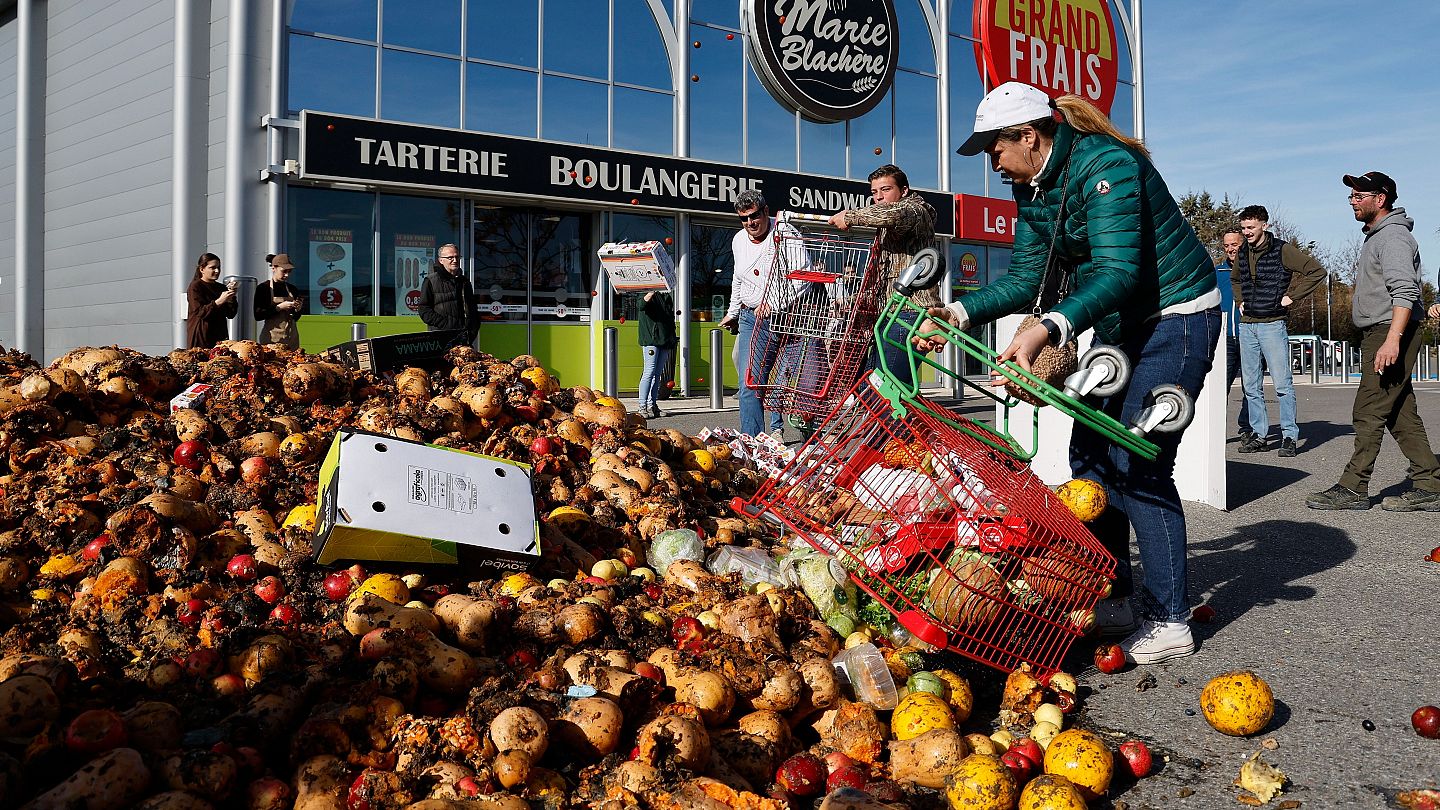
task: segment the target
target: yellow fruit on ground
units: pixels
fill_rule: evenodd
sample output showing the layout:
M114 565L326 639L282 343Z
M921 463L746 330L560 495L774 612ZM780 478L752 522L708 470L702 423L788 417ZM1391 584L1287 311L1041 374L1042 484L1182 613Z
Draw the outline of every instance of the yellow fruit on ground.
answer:
M900 701L893 713L891 722L893 738L900 741L908 740L932 730L954 728L955 722L949 707L943 699L929 692L912 692Z
M410 601L409 589L401 578L395 574L381 573L370 576L357 588L353 591L351 597L355 598L364 593L371 593L391 603L402 606Z
M716 458L707 450L690 450L685 459L685 464L686 468L701 471L707 473L715 472L716 466Z
M1103 513L1108 504L1106 492L1102 485L1089 479L1072 479L1059 487L1056 492L1058 498L1080 520L1086 522L1092 521Z
M1079 788L1062 776L1046 774L1041 774L1029 781L1021 792L1017 810L1086 810L1087 802Z
M500 581L499 592L503 595L514 597L534 586L541 584L539 580L527 573L518 573L507 576Z
M932 671L943 680L949 687L948 701L956 723L961 724L965 723L973 712L974 700L973 690L967 679L952 671L944 669L937 669Z
M1080 729L1071 729L1060 733L1053 738L1045 751L1044 766L1045 773L1064 777L1078 787L1087 800L1106 794L1114 771L1114 756L1102 738L1091 731Z
M305 504L296 507L290 511L282 524L282 529L294 526L307 533L313 533L316 519L316 504Z
M546 520L563 530L590 521L589 515L577 507L571 506L560 506L551 511Z
M1217 676L1204 687L1201 694L1201 706L1206 720L1219 732L1233 736L1247 736L1259 732L1269 724L1274 715L1274 699L1272 691L1266 682L1250 671L1232 671Z
M1014 777L998 756L983 754L972 754L964 758L955 772L946 777L945 792L948 806L956 810L1013 810L1019 791Z
M43 576L63 578L82 570L86 567L76 556L69 554L58 554L49 559L39 568L39 573Z
M533 368L528 368L521 372L521 377L531 383L537 390L544 391L548 391L552 383L552 378L546 369L538 367Z
M733 449L727 445L707 445L706 451L711 453L716 459L723 460L727 460L733 457Z
M597 406L606 407L613 407L620 408L623 413L624 407L620 400L609 396L600 396L593 401Z

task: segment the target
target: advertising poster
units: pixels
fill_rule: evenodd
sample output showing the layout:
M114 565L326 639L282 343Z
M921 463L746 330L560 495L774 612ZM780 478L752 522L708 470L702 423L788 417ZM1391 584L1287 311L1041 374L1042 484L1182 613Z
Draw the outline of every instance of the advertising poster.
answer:
M979 261L977 255L971 252L965 252L960 258L959 276L954 279L954 288L958 291L973 291L979 289L981 285L979 278Z
M312 228L309 233L308 262L310 298L314 303L311 308L312 313L324 315L353 315L353 232L347 229L321 228Z
M395 234L393 280L395 300L394 314L399 315L418 315L420 291L425 277L433 266L437 254L434 236L410 234Z

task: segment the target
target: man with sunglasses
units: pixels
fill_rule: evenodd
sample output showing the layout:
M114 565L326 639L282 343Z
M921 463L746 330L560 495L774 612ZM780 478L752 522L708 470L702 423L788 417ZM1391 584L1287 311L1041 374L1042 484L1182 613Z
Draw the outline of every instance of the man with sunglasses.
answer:
M760 382L767 377L776 360L767 321L772 312L782 310L791 300L784 286L772 290L770 282L777 248L794 253L786 257L786 267L802 267L806 261L799 233L789 223L775 223L762 193L748 189L736 198L735 208L741 227L732 240L732 251L734 262L729 308L719 325L737 336L734 357L739 382L738 391L741 432L754 436L767 431L777 440L784 441L781 414L764 410L757 392L745 385L752 351L760 356L768 367L756 370L755 379Z
M439 248L436 266L425 278L421 288L418 312L428 331L464 330L454 341L454 345L475 344L480 321L473 287L463 271L460 254L457 245L447 243Z
M1395 183L1388 175L1375 171L1356 176L1345 175L1341 181L1353 191L1347 198L1357 221L1363 223L1364 242L1358 259L1351 320L1362 331L1361 350L1365 363L1353 406L1354 452L1336 486L1308 497L1305 504L1314 509L1369 509L1368 483L1387 427L1410 463L1411 489L1402 494L1384 498L1380 507L1388 511L1440 511L1440 468L1417 409L1415 394L1410 380L1419 351L1418 326L1421 319L1421 265L1417 243L1412 234L1414 223L1394 202L1398 195Z

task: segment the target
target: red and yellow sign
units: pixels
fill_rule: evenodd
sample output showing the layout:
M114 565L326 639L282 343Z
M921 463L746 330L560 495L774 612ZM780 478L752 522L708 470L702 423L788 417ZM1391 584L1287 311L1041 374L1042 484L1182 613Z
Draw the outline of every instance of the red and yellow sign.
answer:
M1118 80L1118 40L1107 0L980 0L974 4L973 34L980 43L976 50L978 67L992 87L1008 81L1018 81L1041 88L1053 97L1072 93L1087 99L1109 115Z

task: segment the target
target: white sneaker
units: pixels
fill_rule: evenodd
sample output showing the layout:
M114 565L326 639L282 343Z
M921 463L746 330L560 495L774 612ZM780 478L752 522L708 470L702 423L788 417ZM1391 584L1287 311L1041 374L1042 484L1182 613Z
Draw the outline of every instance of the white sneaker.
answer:
M1116 598L1114 599L1103 599L1097 602L1095 607L1096 625L1101 636L1125 636L1134 632L1139 626L1129 598Z
M783 446L784 443L784 431L782 427L769 432L770 436Z
M1194 654L1195 646L1193 637L1187 622L1158 622L1146 620L1136 632L1120 643L1128 661L1138 664L1154 664Z

